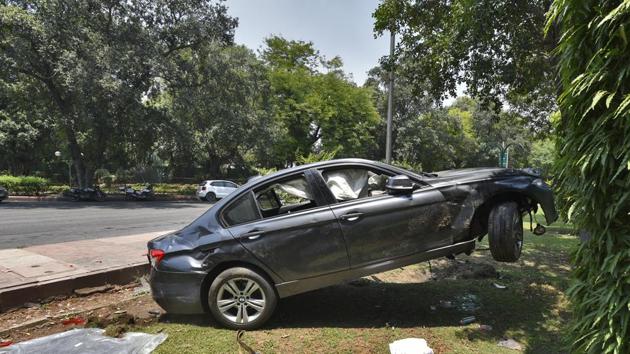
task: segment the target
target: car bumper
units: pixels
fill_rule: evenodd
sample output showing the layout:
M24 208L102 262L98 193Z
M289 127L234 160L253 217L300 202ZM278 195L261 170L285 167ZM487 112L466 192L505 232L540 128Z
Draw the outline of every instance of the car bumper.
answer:
M166 312L176 314L196 314L205 312L201 300L201 287L206 274L191 272L187 273L179 272L172 272L158 271L152 267L150 275L150 284L153 298Z

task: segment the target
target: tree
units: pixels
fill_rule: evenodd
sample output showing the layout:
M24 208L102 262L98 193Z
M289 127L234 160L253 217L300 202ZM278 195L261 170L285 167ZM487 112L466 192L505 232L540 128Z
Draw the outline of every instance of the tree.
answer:
M266 39L266 47L262 53L262 58L270 68L269 77L271 87L270 106L277 133L269 143L274 146L271 153L276 164L274 167L284 167L295 163L298 156L306 156L313 152L338 150L337 156L365 156L373 147L373 137L379 122L379 117L374 107L371 89L358 87L348 80L341 69L341 59L337 57L327 60L321 56L311 42L291 41L276 36Z
M551 52L557 41L556 30L552 27L546 37L543 33L545 15L551 0L520 1L504 0L480 0L476 1L458 0L388 0L381 3L374 14L376 34L381 34L385 31L394 30L399 37L396 52L399 73L416 83L415 93L419 95L427 94L439 101L449 95L455 95L458 84L465 84L469 95L499 112L506 101L511 109L528 118L537 129L549 129L547 117L555 110L556 89L553 68L554 60Z
M551 8L548 25L550 30L557 26L563 35L558 47L559 59L558 66L562 91L559 97L560 118L556 129L558 154L555 180L558 186L562 207L570 220L588 236L574 255L573 284L568 293L572 302L573 322L570 332L573 351L587 353L630 353L630 238L630 85L628 28L630 28L630 1L601 0L581 1L555 0Z
M150 117L143 106L143 98L151 94L155 79L171 68L170 57L178 51L197 47L211 39L231 43L236 21L227 16L225 6L203 0L185 1L147 1L143 0L123 1L70 0L37 1L5 0L0 4L0 64L14 73L37 81L48 93L49 100L56 106L55 125L63 135L74 163L79 186L90 184L91 172L107 159L103 146L110 146L115 128L126 129L132 117ZM125 117L117 122L113 117Z
M49 114L51 107L44 98L46 93L28 81L19 81L16 76L11 77L8 72L0 69L0 157L0 171L5 170L15 175L24 175L33 174L46 167L41 161L46 161L40 149L33 149L34 146L50 147L54 137L54 126ZM48 158L52 157L52 152Z
M207 43L196 51L185 50L176 55L179 65L184 69L168 79L163 92L154 104L162 108L167 112L168 120L161 142L174 165L175 172L183 172L190 175L192 168L198 165L202 167L205 175L216 177L222 174L221 167L227 165L241 168L245 167L245 156L265 148L260 146L268 143L270 121L267 104L269 89L266 69L263 64L252 51L242 46L223 46L217 43Z

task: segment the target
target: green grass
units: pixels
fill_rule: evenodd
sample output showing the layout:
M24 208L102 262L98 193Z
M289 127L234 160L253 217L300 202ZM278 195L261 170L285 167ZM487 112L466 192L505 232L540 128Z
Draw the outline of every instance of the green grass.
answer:
M546 236L535 236L527 232L525 238L525 250L519 262L510 264L493 262L488 251L475 252L471 257L462 256L457 259L490 263L495 266L501 275L501 279L461 280L442 280L417 283L365 281L336 286L284 299L280 302L275 315L263 329L246 333L244 339L249 346L262 353L299 353L360 352L389 353L388 344L395 340L410 337L425 338L436 353L515 353L515 351L498 347L497 342L503 338L512 338L525 345L525 353L555 353L564 352L561 329L569 316L564 292L568 286L569 254L578 243L577 237L550 231ZM162 331L168 334L168 339L156 349L156 353L238 353L235 331L221 329L205 316L171 317L167 321L154 324L141 330L152 333ZM477 295L480 307L476 312L468 313L456 307L431 309L431 305L438 305L440 300L453 301L465 294ZM466 326L459 325L459 319L470 315L477 316L477 322ZM405 268L404 272L416 272L427 268L426 263ZM479 331L478 324L492 325L492 331ZM508 289L498 289L493 286L493 281L505 285ZM487 248L487 241L482 241L478 248Z

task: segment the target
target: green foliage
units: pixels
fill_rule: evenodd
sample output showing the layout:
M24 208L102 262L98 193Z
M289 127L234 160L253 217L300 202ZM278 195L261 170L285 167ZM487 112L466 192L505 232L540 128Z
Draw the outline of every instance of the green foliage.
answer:
M29 97L35 100L34 107L48 107L58 140L65 141L69 157L73 162L79 185L84 186L91 183L90 171L103 167L106 162L125 166L131 163L142 163L150 153L159 131L156 127L162 120L161 112L145 105L146 99L158 93L163 79L176 75L179 68L176 58L178 53L211 41L231 44L236 21L227 15L225 5L203 0L184 1L178 0L128 1L68 0L34 1L9 0L0 2L0 79L15 81L40 94ZM30 99L15 109L10 107L9 112L32 112Z
M548 116L555 108L555 88L553 78L553 63L549 55L556 42L555 32L551 31L546 38L543 34L546 12L551 0L520 1L504 0L456 0L452 1L412 0L386 0L381 3L374 13L376 34L380 34L393 28L398 38L396 70L410 81L415 83L414 92L418 95L428 94L438 100L456 94L458 84L465 84L471 96L482 101L485 106L492 106L499 112L502 102L509 102L511 108L527 118L539 128L549 129Z
M331 151L338 149L338 156L365 156L373 147L375 130L381 120L373 104L372 89L357 87L348 80L339 69L341 62L339 58L328 61L321 57L310 42L289 41L280 37L271 37L266 40L267 47L263 52L263 59L271 69L268 73L271 91L270 108L275 127L273 140L267 142L274 146L268 153L279 167L291 165L301 155L307 155L318 150ZM327 72L320 72L317 63L322 63Z
M305 156L298 156L296 161L298 165L314 163L316 162L330 160L335 158L340 149L340 146L331 151L324 151L317 153L312 153L312 152Z
M156 183L158 184L153 184L154 192L158 194L165 194L186 195L196 195L197 185L195 184L178 184ZM145 185L137 184L139 185L134 185L134 188L141 188Z
M557 143L558 155L555 180L559 188L562 207L574 224L590 234L590 240L582 244L574 256L573 284L568 294L572 302L574 319L570 332L574 352L595 353L630 353L630 249L630 83L628 29L630 25L630 1L579 1L555 0L551 8L548 28L560 27L562 38L557 49L562 92L559 98L561 116L557 126Z
M15 194L19 194L30 195L39 194L46 191L48 184L48 180L44 178L33 176L22 176L0 175L0 185L8 189L10 193Z
M550 173L552 173L552 168L554 163L556 151L554 143L552 139L546 138L547 139L536 140L532 143L532 147L531 152L529 158L530 165L535 168L540 169L543 176L549 176Z

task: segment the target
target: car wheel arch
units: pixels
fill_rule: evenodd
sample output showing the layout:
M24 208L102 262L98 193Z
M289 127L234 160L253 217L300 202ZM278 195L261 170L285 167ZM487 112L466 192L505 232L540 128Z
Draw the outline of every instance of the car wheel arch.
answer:
M256 272L268 280L270 284L272 284L277 296L278 295L276 287L277 281L266 271L262 268L254 264L242 261L226 261L218 264L207 273L202 282L200 289L201 293L200 294L203 309L206 313L210 312L208 301L208 293L211 285L215 278L224 271L228 269L237 267L246 268Z
M475 212L471 221L470 233L472 238L478 238L479 241L488 233L488 220L490 212L496 205L511 201L517 202L521 209L530 210L535 210L538 203L535 199L523 192L517 191L506 191L504 192L497 193L484 201L480 206L476 208Z

